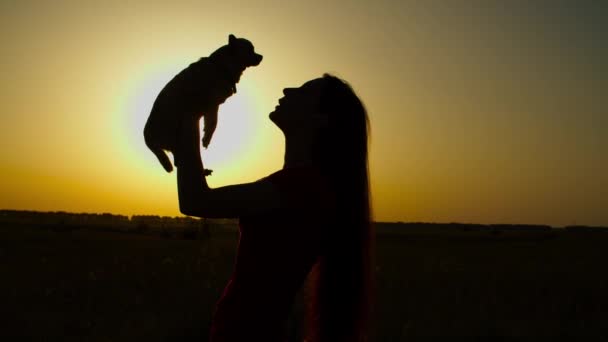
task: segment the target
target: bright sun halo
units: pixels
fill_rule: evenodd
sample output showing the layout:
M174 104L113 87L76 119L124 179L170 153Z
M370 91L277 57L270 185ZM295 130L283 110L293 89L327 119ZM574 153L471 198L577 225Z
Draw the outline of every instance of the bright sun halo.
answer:
M225 101L219 108L217 127L207 150L201 146L204 164L206 168L227 170L238 167L239 160L254 152L256 144L256 122L251 114L256 111L253 90L240 83L237 87L237 93ZM129 97L126 116L130 118L128 123L129 129L127 133L130 137L127 139L137 155L136 158L145 163L146 167L158 167L158 172L163 171L156 158L148 149L143 139L143 130L154 102L159 92L173 76L173 72L162 73L150 74L145 79L138 82L134 85ZM201 120L201 135L202 137L203 120Z

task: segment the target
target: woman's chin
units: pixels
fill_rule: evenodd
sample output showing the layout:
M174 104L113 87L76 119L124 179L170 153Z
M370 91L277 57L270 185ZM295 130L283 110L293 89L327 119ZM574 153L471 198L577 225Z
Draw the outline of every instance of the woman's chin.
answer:
M268 116L271 121L272 122L279 128L281 128L281 121L279 112L275 110L276 111L271 112Z
M271 121L275 122L275 120L279 112L279 110L280 109L276 108L271 112L269 113L269 117Z

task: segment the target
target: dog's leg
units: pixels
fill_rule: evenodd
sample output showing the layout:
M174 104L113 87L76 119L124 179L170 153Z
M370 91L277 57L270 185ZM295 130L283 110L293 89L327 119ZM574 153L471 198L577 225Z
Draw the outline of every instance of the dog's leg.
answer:
M163 167L166 171L167 172L171 172L173 169L173 165L172 165L170 160L166 153L160 148L152 148L151 150L157 157Z
M217 119L219 106L214 106L211 110L204 114L203 119L204 117L204 122L202 144L204 148L207 148L209 144L217 125Z

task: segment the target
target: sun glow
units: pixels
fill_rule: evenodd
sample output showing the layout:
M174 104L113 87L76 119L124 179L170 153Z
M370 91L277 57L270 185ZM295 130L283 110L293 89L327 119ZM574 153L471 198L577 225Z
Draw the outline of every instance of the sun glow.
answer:
M203 159L207 168L212 168L222 169L226 171L238 171L238 162L249 157L259 151L260 138L258 122L253 114L257 109L254 92L250 87L242 85L241 87L237 86L237 93L220 106L218 117L218 124L208 149L203 152Z

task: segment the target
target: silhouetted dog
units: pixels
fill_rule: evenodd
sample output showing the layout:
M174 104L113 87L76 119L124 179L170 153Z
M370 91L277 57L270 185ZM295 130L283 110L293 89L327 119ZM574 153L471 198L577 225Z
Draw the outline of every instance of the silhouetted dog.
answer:
M204 134L202 140L202 146L207 147L216 128L218 108L229 97L236 92L236 86L242 73L248 66L258 66L264 56L255 53L253 45L247 40L230 34L228 44L219 48L208 57L204 57L193 63L176 75L161 91L156 99L144 129L144 136L146 144L157 157L167 172L171 172L173 167L167 155L163 150L174 151L177 140L180 122L184 115L189 115L204 119ZM210 170L205 170L206 174L210 174Z

